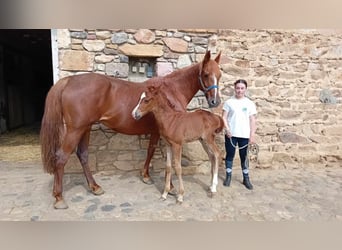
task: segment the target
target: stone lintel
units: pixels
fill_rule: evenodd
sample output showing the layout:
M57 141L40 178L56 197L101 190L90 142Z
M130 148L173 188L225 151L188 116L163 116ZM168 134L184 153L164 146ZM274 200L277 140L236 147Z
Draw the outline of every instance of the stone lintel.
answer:
M163 46L161 45L149 45L141 44L133 45L129 44L125 44L121 46L120 45L119 49L122 53L128 56L143 57L161 57L163 54Z

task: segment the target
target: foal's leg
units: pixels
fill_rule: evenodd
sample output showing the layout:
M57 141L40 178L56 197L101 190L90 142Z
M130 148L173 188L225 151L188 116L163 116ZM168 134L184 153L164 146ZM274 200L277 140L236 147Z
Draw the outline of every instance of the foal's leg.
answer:
M78 145L76 154L82 166L84 174L85 174L88 185L93 194L98 195L100 195L104 193L104 191L95 181L89 167L88 160L88 149L89 143L91 126L85 132L81 138L81 139Z
M173 165L177 176L179 181L179 192L177 198L177 203L182 203L183 201L184 191L184 187L182 177L181 158L182 149L182 145L178 145L178 144L172 146Z
M171 148L168 144L166 147L167 153L166 151L167 155L166 165L165 174L165 182L164 189L163 193L161 197L162 200L166 200L168 194L171 188L171 161L172 155Z
M148 148L147 153L147 157L145 162L144 167L141 174L142 174L142 178L143 182L150 185L153 184L153 180L151 178L149 174L149 169L150 163L155 151L156 146L157 146L160 135L158 134L151 134Z
M220 151L218 147L215 142L214 138L210 138L209 140L200 140L201 143L204 149L207 153L210 161L211 163L211 181L210 192L212 193L216 193L217 191L216 186L217 188L218 180L218 167Z
M63 189L62 184L63 186L63 183L64 167L69 158L71 153L72 153L80 139L82 132L76 130L70 131L69 130L71 129L67 129L67 131L64 137L61 147L56 153L56 167L54 173L54 179L53 196L54 196L56 200L54 206L57 209L64 209L68 208L68 206L65 202L62 195Z

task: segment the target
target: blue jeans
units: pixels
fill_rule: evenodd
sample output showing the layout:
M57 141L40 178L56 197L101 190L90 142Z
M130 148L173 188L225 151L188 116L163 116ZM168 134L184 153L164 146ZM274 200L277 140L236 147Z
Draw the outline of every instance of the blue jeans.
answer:
M237 146L239 149L239 154L241 163L241 167L243 174L244 175L248 175L249 171L248 168L248 164L245 162L248 161L247 156L248 144L249 140L248 138L244 138L234 137L229 138L225 135L225 142L226 156L225 160L226 170L228 174L231 174L232 170L232 165L235 154L236 148Z

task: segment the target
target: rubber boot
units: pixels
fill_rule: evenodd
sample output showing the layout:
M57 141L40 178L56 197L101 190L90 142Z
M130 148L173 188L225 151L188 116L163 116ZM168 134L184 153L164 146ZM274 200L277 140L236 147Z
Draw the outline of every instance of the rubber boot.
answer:
M244 174L243 180L243 184L247 189L252 190L253 189L253 185L250 183L249 176L245 176Z
M228 187L229 185L230 187L231 179L231 174L227 173L226 174L226 178L224 182L223 181L223 185Z
M231 180L232 168L233 162L229 160L227 160L225 161L226 171L226 178L224 182L223 181L223 185L228 187L229 185L230 187Z

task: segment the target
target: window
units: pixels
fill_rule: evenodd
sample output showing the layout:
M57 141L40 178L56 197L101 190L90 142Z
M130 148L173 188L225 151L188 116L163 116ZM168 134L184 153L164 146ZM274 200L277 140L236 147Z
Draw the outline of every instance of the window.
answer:
M156 58L153 57L151 58L131 57L129 57L129 69L128 80L135 82L141 82L146 80L154 76L155 76L155 72Z

